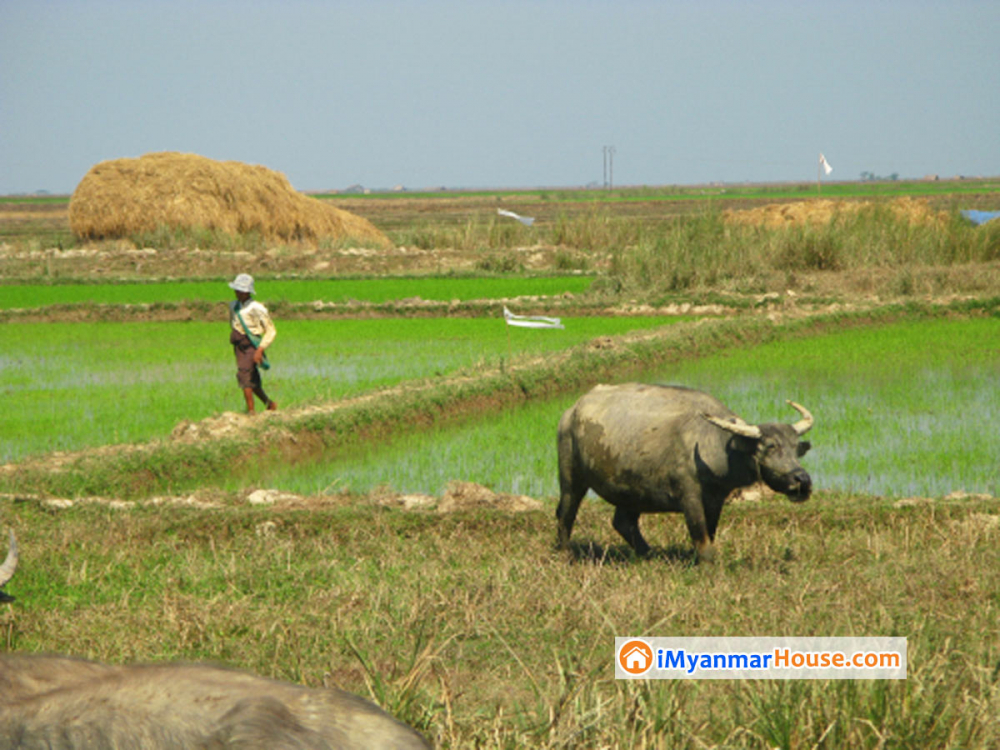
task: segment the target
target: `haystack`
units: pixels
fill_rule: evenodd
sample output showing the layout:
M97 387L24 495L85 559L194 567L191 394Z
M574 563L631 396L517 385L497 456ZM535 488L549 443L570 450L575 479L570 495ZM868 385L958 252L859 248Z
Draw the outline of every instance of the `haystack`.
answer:
M779 204L773 204L745 210L727 210L722 213L726 223L774 228L807 225L817 226L830 223L837 215L849 215L876 206L871 201L848 201L818 199ZM888 203L889 208L897 220L918 224L944 223L949 219L946 213L932 209L925 200L902 197Z
M89 239L125 237L165 226L176 228L209 228L235 234L257 232L268 239L313 241L323 237L338 239L346 238L389 246L389 239L366 219L335 207L325 201L296 192L284 175L264 167L233 161L218 161L192 154L165 152L101 162L90 169L74 191L69 204L69 226L77 236Z

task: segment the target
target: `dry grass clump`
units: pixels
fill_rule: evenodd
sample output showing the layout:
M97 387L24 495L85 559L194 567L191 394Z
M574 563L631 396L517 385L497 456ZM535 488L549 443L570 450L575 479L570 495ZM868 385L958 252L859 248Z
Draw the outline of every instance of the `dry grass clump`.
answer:
M74 234L85 239L118 238L155 230L160 227L213 229L233 234L256 233L269 239L314 241L324 236L390 245L388 238L366 219L295 191L284 175L264 167L233 161L218 161L192 154L163 152L102 162L92 167L74 191L69 204L69 223Z
M817 226L829 224L839 215L854 215L874 205L868 201L850 201L823 199L817 199L780 204L773 204L745 210L727 210L723 212L724 222L731 224L776 228L807 225ZM900 221L907 221L913 224L945 224L948 220L948 214L931 209L926 200L915 199L910 197L899 197L886 204L890 212Z

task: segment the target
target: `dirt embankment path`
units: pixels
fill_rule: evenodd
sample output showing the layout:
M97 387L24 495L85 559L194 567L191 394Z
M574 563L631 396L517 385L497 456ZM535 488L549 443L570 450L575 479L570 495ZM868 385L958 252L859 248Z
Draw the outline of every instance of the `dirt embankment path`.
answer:
M538 245L498 249L465 250L458 248L425 249L413 246L331 248L314 244L263 247L255 250L188 247L176 248L136 247L124 240L89 244L79 247L40 247L18 243L0 243L0 273L6 279L135 280L230 277L251 268L257 276L320 277L363 275L421 275L496 269L535 271L555 270L580 255L580 264L595 270L605 267L608 258L555 247Z

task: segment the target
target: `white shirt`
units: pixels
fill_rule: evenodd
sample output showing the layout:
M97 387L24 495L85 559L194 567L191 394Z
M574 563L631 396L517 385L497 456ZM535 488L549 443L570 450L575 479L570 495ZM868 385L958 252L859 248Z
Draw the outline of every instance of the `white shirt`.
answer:
M229 305L231 328L240 333L247 333L236 314L237 308L251 334L260 339L258 349L266 349L273 341L276 336L276 328L266 307L258 301L252 299L240 306L239 300L232 300Z

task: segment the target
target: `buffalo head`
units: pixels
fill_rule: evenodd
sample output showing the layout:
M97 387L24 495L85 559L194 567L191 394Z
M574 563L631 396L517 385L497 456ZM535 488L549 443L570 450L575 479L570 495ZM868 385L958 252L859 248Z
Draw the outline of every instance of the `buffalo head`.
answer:
M810 448L812 444L799 438L813 426L814 419L807 408L788 400L789 405L799 412L802 418L794 424L773 424L751 425L738 418L728 420L706 414L701 415L708 421L720 428L746 439L740 447L752 455L761 479L772 489L787 496L794 502L802 502L810 496L812 486L811 477L798 461Z

